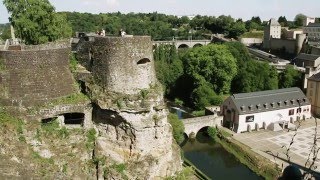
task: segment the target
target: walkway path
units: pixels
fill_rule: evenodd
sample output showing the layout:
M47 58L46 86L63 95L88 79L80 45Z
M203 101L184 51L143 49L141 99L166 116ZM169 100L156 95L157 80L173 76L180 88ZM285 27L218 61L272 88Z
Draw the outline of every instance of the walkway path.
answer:
M278 164L279 164L281 168L282 163L285 167L287 164L286 147L288 147L296 131L290 131L286 130L275 132L267 130L260 131L256 132L238 134L234 134L233 137L240 142L250 147L252 150ZM309 154L313 145L315 130L315 121L312 119L308 119L310 120L303 121L295 137L290 149L289 154L291 161L292 162L301 166L305 167ZM320 153L316 161L317 169L314 171L320 172ZM320 136L320 120L318 119L317 125L318 133L318 139ZM279 156L276 158L272 155Z

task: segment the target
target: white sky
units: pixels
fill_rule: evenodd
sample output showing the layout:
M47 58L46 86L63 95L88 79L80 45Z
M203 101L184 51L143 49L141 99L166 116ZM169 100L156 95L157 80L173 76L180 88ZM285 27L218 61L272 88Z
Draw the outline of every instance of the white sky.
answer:
M280 16L286 16L287 20L292 20L296 14L301 13L311 17L320 17L320 0L306 0L302 1L294 0L49 0L55 7L57 11L71 11L95 13L104 13L121 11L121 13L138 12L156 12L177 15L194 15L198 14L203 15L217 16L222 15L230 15L234 18L241 18L245 20L249 19L253 16L259 16L263 20L267 20L272 17L277 18ZM8 13L2 2L0 4L0 23L4 23L8 22Z

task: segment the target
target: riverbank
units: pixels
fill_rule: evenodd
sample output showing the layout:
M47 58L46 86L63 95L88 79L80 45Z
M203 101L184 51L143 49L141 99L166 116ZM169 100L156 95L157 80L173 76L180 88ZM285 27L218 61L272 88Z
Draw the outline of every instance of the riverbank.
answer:
M227 132L220 128L217 131L216 135L213 137L216 142L222 145L224 149L235 156L241 163L245 165L258 175L268 180L275 179L279 178L281 174L281 169L274 163L258 154L254 152L248 147L238 142L237 140L233 139L231 134Z

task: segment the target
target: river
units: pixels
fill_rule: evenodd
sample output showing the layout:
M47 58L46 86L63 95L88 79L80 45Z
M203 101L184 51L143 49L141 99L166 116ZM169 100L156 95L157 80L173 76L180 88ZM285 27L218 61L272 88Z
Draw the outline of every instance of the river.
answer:
M199 169L203 172L209 177L215 180L235 180L239 179L250 180L258 180L263 179L258 176L244 165L239 162L233 155L228 152L218 143L213 142L213 140L203 132L199 132L195 140L189 140L183 145L182 149L184 152L184 156L190 161Z

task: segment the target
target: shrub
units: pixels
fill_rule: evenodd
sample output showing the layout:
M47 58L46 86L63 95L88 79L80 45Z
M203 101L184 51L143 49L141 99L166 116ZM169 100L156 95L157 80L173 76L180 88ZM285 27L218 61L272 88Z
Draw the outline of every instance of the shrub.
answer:
M173 136L174 138L179 144L183 142L184 138L184 126L183 122L179 119L177 115L175 114L170 113L168 116L169 122L171 125L173 129Z

